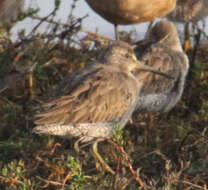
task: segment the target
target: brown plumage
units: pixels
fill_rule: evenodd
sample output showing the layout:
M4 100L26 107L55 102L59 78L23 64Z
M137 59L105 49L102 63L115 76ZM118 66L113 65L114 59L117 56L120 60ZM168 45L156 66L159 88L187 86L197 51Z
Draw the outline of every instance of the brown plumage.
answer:
M19 15L23 10L24 4L24 0L1 0L0 3L0 23L4 25L5 26L9 27L15 20L16 22L16 20Z
M163 17L168 13L174 9L176 0L103 0L86 0L90 7L100 15L107 20L112 23L117 27L118 23L119 24L125 25L151 21L159 17ZM118 37L117 28L116 29L116 35L118 39Z
M151 29L149 33L145 39L136 43L135 52L139 61L155 69L155 70L159 70L173 77L173 80L168 80L165 78L158 75L154 75L151 73L147 73L145 80L145 85L143 86L137 99L137 104L136 108L138 112L167 111L174 107L176 103L180 100L184 87L185 80L189 67L189 62L187 57L185 53L183 52L179 38L174 24L168 21L160 21ZM143 80L139 74L136 76L138 80Z
M124 72L119 73L119 69L108 65L98 64L92 67L93 72L94 73L90 72L90 76L85 79L80 86L76 86L75 89L69 92L69 95L62 96L50 103L50 108L52 105L52 109L47 113L42 114L43 118L37 121L36 120L36 124L43 124L62 123L69 122L78 124L87 122L92 123L111 121L117 118L122 117L123 113L127 111L129 105L132 105L135 100L136 91L134 86L137 85L133 78L129 78L128 73ZM114 87L117 86L117 88Z
M66 77L57 90L55 96L51 102L45 105L45 112L37 116L41 119L35 120L35 124L38 125L34 130L36 132L63 136L68 137L72 136L81 137L83 141L88 141L95 137L111 137L114 126L119 125L122 129L130 118L134 110L137 96L143 84L143 81L138 81L131 72L135 70L144 70L159 73L156 71L152 71L152 69L141 64L135 58L132 48L127 44L123 42L114 42L104 54L102 59L98 62L92 64Z
M206 0L177 0L177 3L175 9L166 17L170 20L176 22L181 22L185 23L184 30L184 38L185 40L184 45L184 49L186 52L190 50L191 48L190 32L189 25L190 22L194 23L195 26L199 20L200 21L207 16L208 16L208 1ZM199 30L198 33L201 33ZM198 43L200 42L196 42L196 44Z
M206 0L177 0L176 6L174 10L167 16L169 20L179 22L197 22L208 15L208 1Z

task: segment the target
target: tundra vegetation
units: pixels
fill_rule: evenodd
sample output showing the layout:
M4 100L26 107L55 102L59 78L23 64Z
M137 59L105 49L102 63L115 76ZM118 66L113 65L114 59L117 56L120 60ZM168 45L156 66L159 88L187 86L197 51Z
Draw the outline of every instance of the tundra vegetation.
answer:
M0 190L15 190L65 189L74 190L97 189L102 190L113 189L117 190L122 189L135 190L142 189L153 190L207 190L208 180L208 50L208 44L204 43L207 38L202 32L200 44L194 43L198 47L193 47L188 53L190 61L190 69L182 99L169 113L139 114L122 131L115 125L115 136L99 144L100 153L106 161L116 173L116 176L106 172L94 158L91 153L89 145L81 146L79 154L75 151L73 146L76 139L68 140L46 135L40 136L32 132L34 116L41 107L41 103L49 100L54 90L65 75L87 65L98 57L110 40L93 32L88 32L81 28L85 18L74 18L74 11L76 4L76 0L72 6L65 23L58 21L55 16L60 5L60 1L56 1L56 7L49 15L43 18L37 16L38 10L30 10L22 16L38 20L38 24L27 35L23 28L13 41L11 35L2 31L0 38L0 84L5 87L0 94ZM122 40L131 41L131 33L122 33ZM46 26L44 31L39 30L42 23ZM32 74L33 84L29 82ZM193 36L193 41L199 36Z

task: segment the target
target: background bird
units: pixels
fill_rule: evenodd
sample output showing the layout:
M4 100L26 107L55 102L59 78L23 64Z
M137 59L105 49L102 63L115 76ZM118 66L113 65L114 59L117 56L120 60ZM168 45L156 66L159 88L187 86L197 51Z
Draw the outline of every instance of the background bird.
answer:
M168 19L175 22L181 22L185 23L185 27L184 31L185 31L184 37L185 35L185 40L184 47L185 51L188 51L190 49L191 45L190 39L189 22L193 22L195 26L197 23L197 22L208 16L208 1L206 0L177 0L177 2L174 10L170 13L167 16Z
M145 0L147 1L139 0L104 0L106 1L100 0L86 0L86 1L93 10L97 12L97 13L108 21L114 24L115 28L116 39L119 39L118 30L117 26L120 24L125 25L151 21L159 17L163 17L172 10L173 10L175 6L176 0Z
M17 19L19 15L23 10L24 6L24 0L1 0L0 3L0 24L7 28L8 30Z
M137 104L136 109L139 113L143 112L166 111L170 110L180 100L184 87L186 77L189 67L189 62L187 57L185 53L183 52L179 38L174 24L168 21L161 21L156 23L144 40L142 40L136 43L135 52L137 59L146 65L150 66L156 70L159 70L173 77L173 80L169 80L165 78L158 75L154 75L151 73L146 73L145 80L145 84L142 88L137 99ZM139 73L136 76L139 81L143 79Z
M167 15L168 19L172 20L170 21L183 22L197 22L208 15L208 10L207 12L208 6L208 1L206 0L177 0L176 6L175 7L173 11Z

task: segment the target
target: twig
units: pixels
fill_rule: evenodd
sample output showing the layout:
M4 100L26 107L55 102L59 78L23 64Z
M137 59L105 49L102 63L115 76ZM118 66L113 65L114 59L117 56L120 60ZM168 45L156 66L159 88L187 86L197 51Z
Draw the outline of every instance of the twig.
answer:
M53 24L60 25L66 27L70 27L70 24L64 23L59 22L51 19L46 19L43 21ZM31 15L33 16L29 16L33 19L34 19L42 21L44 19L42 17L35 15Z
M82 29L82 32L89 33L87 34L97 37L95 38L100 38L108 42L114 41L112 39L105 36L101 35L96 32L89 31L84 29Z
M65 27L70 27L73 26L67 23L64 23L60 22L50 19L45 19L44 22L47 22L53 24L59 25ZM45 18L40 17L35 15L36 16L33 15L29 17L33 18L31 19L41 20L41 21ZM76 24L81 20L85 19L85 17L86 19L88 15L86 15L82 17L78 19L77 18L78 22L74 23Z
M10 182L19 184L23 184L25 183L21 181L17 179L16 178L18 177L13 178L11 177L7 177L9 178L2 176L0 176L0 179L4 180L6 182Z
M71 169L67 174L62 183L63 188L65 186L67 181L72 177L72 174Z
M69 187L69 185L65 184L55 181L48 180L44 179L39 176L36 176L37 178L44 182L57 186L62 186Z
M43 17L40 21L32 30L28 35L29 36L31 36L37 29L45 20L46 22L48 18L55 13L58 9L58 7L55 7L54 10L45 17Z
M162 159L164 160L168 160L168 158L163 154L162 154L160 150L157 149L144 155L139 158L138 161L139 161L145 158L146 157L151 155L154 154L161 156Z
M196 188L204 190L204 188L200 186L187 181L183 180L184 181L179 181L177 182L181 182L185 184L189 185L193 187L197 187Z
M144 189L142 188L146 189L144 184L143 182L137 174L135 170L134 170L128 155L125 151L123 147L124 146L120 146L118 145L113 141L109 139L105 139L110 143L113 144L119 151L123 153L126 161L127 161L129 169L134 177L136 181L137 181L140 186L141 189Z
M194 27L199 31L202 33L200 34L204 34L203 35L207 40L208 38L208 34L195 23L193 23Z

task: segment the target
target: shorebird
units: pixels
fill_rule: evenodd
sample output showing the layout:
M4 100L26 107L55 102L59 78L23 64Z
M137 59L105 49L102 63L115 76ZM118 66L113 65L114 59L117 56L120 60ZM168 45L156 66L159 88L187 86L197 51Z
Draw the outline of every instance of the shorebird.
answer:
M197 22L207 16L208 16L208 10L207 12L208 6L208 1L206 0L177 0L177 2L174 10L169 14L167 16L171 21L182 22Z
M116 39L119 39L118 28L118 24L124 25L133 24L150 21L154 20L154 19L159 17L163 17L173 10L175 6L176 0L103 0L86 0L89 6L101 16L108 21L114 24L115 28L115 31Z
M39 119L35 121L36 126L33 131L40 134L48 134L61 136L67 138L74 137L78 137L80 141L85 142L100 138L109 138L113 135L115 126L123 128L130 118L136 106L136 100L144 81L138 81L132 73L132 71L140 71L142 76L147 71L162 75L169 78L169 76L153 69L138 62L131 47L127 43L116 41L110 46L99 61L91 64L80 70L71 74L65 78L58 88L54 96L52 101L44 105L45 111L38 115ZM94 148L94 152L96 152L96 148Z
M169 75L173 77L173 80L168 80L165 78L158 75L156 76L151 73L146 73L146 77L145 84L141 89L138 97L137 98L136 112L142 113L155 112L159 111L164 112L169 110L174 107L176 103L180 100L183 92L185 81L188 72L189 66L189 61L185 53L183 52L176 28L173 23L164 20L155 24L148 34L145 39L135 43L135 53L138 60L144 64ZM137 75L135 74L138 80L143 80L139 74Z
M191 22L195 24L199 21L203 19L204 17L208 16L208 1L206 0L177 0L177 2L175 8L171 13L167 15L167 18L172 21L185 23L185 40L184 48L186 51L188 50L190 45L189 36L189 27L188 23Z
M151 67L146 66L137 61L132 48L127 43L121 42L117 42L108 48L100 62L93 63L86 67L78 71L71 74L64 79L58 88L52 101L44 105L46 111L43 113L38 115L39 119L34 122L38 126L34 128L36 132L68 137L73 136L82 138L83 143L97 137L110 137L112 134L113 126L118 125L123 128L134 110L136 97L139 92L142 85L143 85L143 81L138 81L131 72L134 71L149 71L163 75L164 74L156 70L151 69ZM167 74L165 76L169 78Z
M0 3L0 24L1 24L7 28L10 28L13 22L15 22L19 15L23 10L24 6L24 0L1 0Z

